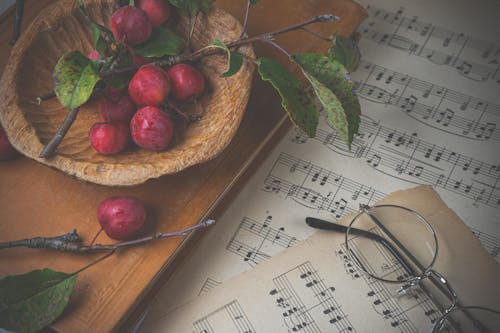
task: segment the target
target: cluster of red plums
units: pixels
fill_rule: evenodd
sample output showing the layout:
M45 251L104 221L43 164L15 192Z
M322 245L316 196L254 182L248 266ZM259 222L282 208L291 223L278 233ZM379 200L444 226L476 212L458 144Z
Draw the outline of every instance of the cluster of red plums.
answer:
M135 53L134 61L143 65L139 68L130 81L127 90L119 91L109 87L99 102L98 107L102 122L94 124L90 130L89 137L92 147L100 154L109 155L119 153L127 148L131 137L135 144L144 149L155 151L161 151L168 147L173 137L174 127L171 117L160 107L170 98L177 102L188 102L200 96L205 91L205 80L202 74L196 68L189 64L182 63L174 65L167 70L152 64L144 64L148 60ZM164 24L170 16L170 8L167 0L138 0L135 6L125 6L120 8L112 14L110 21L110 28L114 36L115 40L132 50L133 46L146 42L150 37L152 30ZM94 51L87 56L95 60L99 59L99 53Z

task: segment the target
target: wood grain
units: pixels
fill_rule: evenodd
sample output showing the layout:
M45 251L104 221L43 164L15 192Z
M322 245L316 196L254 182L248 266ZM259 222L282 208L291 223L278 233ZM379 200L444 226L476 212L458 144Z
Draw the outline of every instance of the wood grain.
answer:
M267 84L255 79L247 110L234 138L222 154L209 162L189 168L177 174L150 180L141 185L123 188L106 187L78 181L32 160L24 157L0 164L0 241L10 240L42 235L46 236L62 234L76 228L88 242L99 229L95 215L98 204L109 196L128 195L138 197L149 206L148 233L155 231L165 232L191 226L207 216L216 218L221 209L213 210L216 203L228 204L252 169L245 173L249 162L266 143L270 133L285 117L277 94ZM69 308L53 326L59 332L95 332L124 331L130 328L129 316L138 314L154 292L168 278L173 258L182 259L182 254L175 256L182 247L187 251L196 250L196 239L201 233L187 240L182 238L170 239L121 252L78 276ZM249 33L253 35L276 29L329 11L343 18L340 22L310 27L327 37L334 29L343 34L351 34L366 14L351 0L263 0L253 8L250 20ZM0 277L10 274L18 274L42 267L71 272L91 261L93 257L25 249L11 249L0 252ZM325 51L329 44L320 42L303 31L279 37L280 43L291 52ZM0 53L0 68L3 70L11 48L7 47L12 27L12 18L8 12L0 18ZM50 0L26 0L25 28L41 10L54 1ZM218 0L217 5L230 13L241 21L244 13L242 1ZM267 46L255 45L256 55L277 57L285 60L282 55ZM111 241L102 234L97 241L105 244ZM290 124L286 121L278 134L282 134ZM266 147L266 151L272 148L274 140ZM233 192L221 199L231 187Z
M93 124L100 121L96 100L92 100L81 107L77 119L58 148L54 157L47 159L38 157L44 145L48 143L69 113L55 98L36 105L36 98L53 90L52 70L60 56L75 49L87 55L92 49L90 23L81 15L75 0L62 0L43 10L16 44L8 61L0 83L0 108L7 111L0 113L0 119L13 145L26 156L83 180L104 185L137 185L149 179L178 172L190 166L208 161L220 154L234 136L243 116L249 98L254 66L250 61L245 60L241 70L229 79L220 77L227 67L225 55L216 55L204 58L198 66L207 80L207 92L198 102L200 120L183 129L181 122L176 127L175 140L166 151L156 152L135 148L119 154L108 156L98 154L90 145L87 134ZM192 38L193 49L198 49L211 44L214 39L229 41L238 39L241 33L241 24L233 17L221 9L215 9L199 16ZM88 14L97 22L106 25L117 6L113 0L86 0ZM185 36L188 29L188 17L173 14L171 18L174 30L181 36ZM254 56L251 46L240 47L240 52L248 56Z

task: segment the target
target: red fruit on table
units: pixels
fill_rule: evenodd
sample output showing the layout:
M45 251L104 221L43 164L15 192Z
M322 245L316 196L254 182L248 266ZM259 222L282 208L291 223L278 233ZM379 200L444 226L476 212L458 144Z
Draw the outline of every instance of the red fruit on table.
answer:
M144 11L147 15L153 27L159 27L168 20L170 13L170 7L167 0L139 0L136 2L136 6Z
M101 118L105 122L121 122L128 123L132 117L136 110L136 106L131 99L125 92L109 89L104 96L100 99L98 104L98 108Z
M133 141L142 148L155 151L160 151L166 148L172 140L173 134L173 123L169 116L159 108L151 106L140 108L133 117L130 123L130 129Z
M202 74L197 69L190 65L184 64L178 64L171 67L168 72L168 76L170 80L172 93L174 98L179 101L187 101L196 97L197 97L203 93L205 89L205 80Z
M15 157L19 154L13 147L10 142L3 128L3 127L0 126L0 160L7 160L11 159Z
M89 133L89 137L91 145L98 153L105 155L110 155L118 153L124 150L127 146L129 142L130 134L128 126L124 123L116 122L118 123L97 123L92 126Z
M110 238L121 240L129 239L136 235L146 221L146 210L143 204L138 199L131 197L111 197L102 202L99 206L97 214L98 221L103 229Z
M152 26L145 12L137 7L129 6L123 6L113 13L110 19L110 28L113 33L115 39L120 42L131 46L143 43L144 42L149 39L152 31Z
M130 96L135 103L139 106L157 106L165 101L170 91L171 86L166 72L160 67L152 65L144 65L134 75L129 83L128 90Z

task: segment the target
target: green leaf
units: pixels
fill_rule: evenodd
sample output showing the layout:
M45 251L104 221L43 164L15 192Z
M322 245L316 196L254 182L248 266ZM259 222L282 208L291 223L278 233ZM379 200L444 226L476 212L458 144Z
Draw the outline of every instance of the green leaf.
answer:
M105 58L107 56L109 48L107 43L105 41L101 36L102 32L96 24L92 24L92 39L94 47L95 50L98 51L101 59Z
M146 42L135 47L134 51L145 57L160 57L168 55L177 55L181 53L184 47L185 43L184 39L180 37L170 30L166 28L161 27L157 29L154 29L150 38Z
M313 76L305 72L304 73L306 78L310 81L316 96L324 109L328 119L335 127L339 132L343 140L348 144L350 150L349 131L349 127L345 111L341 103L333 92L320 82Z
M310 137L315 137L319 116L319 112L312 98L307 92L303 90L298 79L284 68L280 63L272 59L266 58L261 58L257 60L258 70L262 79L270 82L280 95L282 100L282 105L288 113L293 123L302 130Z
M95 64L81 53L77 51L73 51L63 55L59 60L55 67L53 77L55 85L55 93L62 105L72 110L82 105L89 99L93 91L94 87L100 79Z
M9 330L17 332L35 332L45 327L54 321L62 314L68 303L73 287L77 275L58 272L48 269L42 269L33 271L22 275L8 276L0 280L0 327Z
M228 58L228 63L227 70L220 76L223 77L229 77L233 75L239 71L243 63L243 57L241 54L234 52L231 51L224 43L217 39L216 39L211 43L215 46L227 52Z
M361 108L357 97L354 91L354 83L350 80L348 72L341 63L332 60L324 56L317 54L299 54L291 56L293 60L300 65L305 73L315 78L320 83L330 90L337 98L340 102L345 113L348 124L348 130L347 143L349 147L352 142L354 135L358 132L360 120ZM332 125L342 133L345 129L340 118L330 114L328 118L332 123ZM338 123L333 122L337 118L341 121Z
M169 0L170 4L178 8L182 11L188 16L193 17L197 15L200 10L205 11L209 9L213 4L216 0Z
M97 26L98 25L92 24L92 39L94 47L96 47L99 39L100 39L101 35L101 32Z
M359 65L361 57L361 54L356 42L351 38L335 34L332 37L333 46L329 49L328 54L330 59L338 61L350 72L355 71Z

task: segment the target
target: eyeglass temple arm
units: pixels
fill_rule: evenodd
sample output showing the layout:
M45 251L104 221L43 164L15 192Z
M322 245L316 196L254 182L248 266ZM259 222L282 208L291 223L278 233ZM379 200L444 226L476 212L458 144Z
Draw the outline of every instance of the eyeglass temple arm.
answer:
M414 276L417 275L413 268L409 264L407 260L383 237L368 231L351 227L350 231L355 235L357 235L371 239L380 243L395 256L407 273ZM310 217L306 217L306 223L310 226L317 229L330 230L346 233L348 228L342 225L332 222ZM454 299L453 294L450 293L448 281L446 286L432 275L429 278L434 285L446 296L453 301ZM415 263L419 268L423 270L423 266L417 261ZM379 220L377 224L381 224Z
M391 244L381 236L371 232L364 230L351 227L350 232L356 235L371 239L380 243L398 259L405 270L410 274L415 275L415 272L407 262ZM306 224L317 229L330 230L345 233L347 232L348 228L342 225L332 222L310 217L306 217ZM447 281L439 283L435 277L431 275L430 278L431 282L440 289L442 293L451 299L457 296ZM475 326L481 329L481 332L491 332L476 320L466 309L463 310L467 317L473 321ZM380 221L376 220L375 223L385 229ZM444 278L438 272L433 272L439 277ZM421 265L415 258L415 263L417 266ZM376 219L373 215L369 214L370 218ZM389 236L395 237L391 233Z
M384 246L392 255L396 257L408 274L415 275L415 272L407 262L395 248L391 246L389 242L382 237L374 233L364 230L351 227L350 230L352 234L360 236L371 239L378 242ZM326 230L330 230L345 233L347 232L348 228L342 225L332 222L310 217L306 217L306 224L314 228Z

